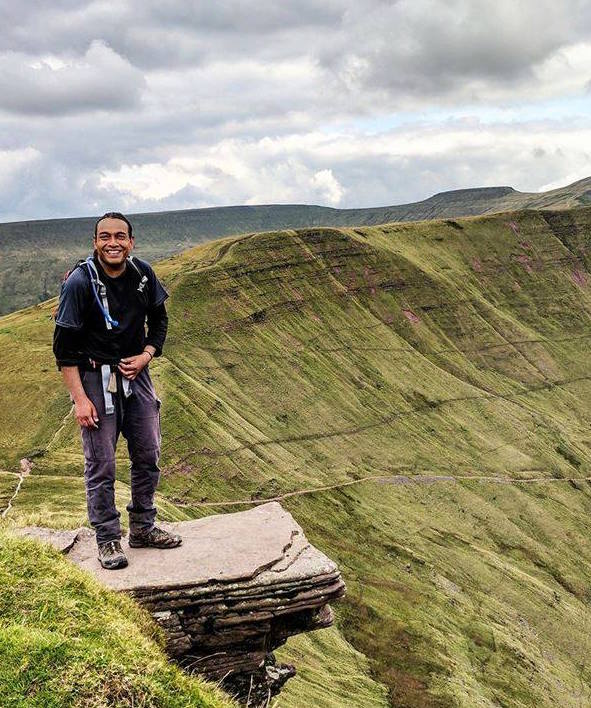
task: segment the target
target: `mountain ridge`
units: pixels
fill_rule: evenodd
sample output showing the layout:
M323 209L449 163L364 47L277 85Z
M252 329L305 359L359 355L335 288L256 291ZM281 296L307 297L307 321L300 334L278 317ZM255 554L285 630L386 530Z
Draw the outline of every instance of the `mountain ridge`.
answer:
M570 185L543 193L519 192L510 187L480 187L439 193L419 202L400 205L354 209L339 209L314 205L249 205L131 214L137 236L136 250L139 256L151 261L163 259L201 242L234 234L267 231L285 228L366 226L392 222L470 216L528 208L561 209L591 204L591 178L586 178ZM0 315L39 302L57 294L63 275L76 260L89 254L95 217L71 218L16 222L0 224Z
M168 215L180 213L267 208L282 207L290 208L297 207L307 207L339 212L351 212L370 211L382 209L394 209L417 205L450 195L480 195L490 197L505 196L509 194L530 198L540 198L546 195L561 195L581 186L591 189L591 176L589 176L568 184L562 187L536 192L524 192L509 186L487 186L459 188L437 192L423 199L405 203L370 207L354 207L342 208L313 204L294 202L216 206L145 212L130 212L129 217L146 216L152 216L157 214ZM52 223L66 221L76 221L82 219L92 219L96 217L77 216L73 217L59 217L40 219L0 222L0 227L21 224Z

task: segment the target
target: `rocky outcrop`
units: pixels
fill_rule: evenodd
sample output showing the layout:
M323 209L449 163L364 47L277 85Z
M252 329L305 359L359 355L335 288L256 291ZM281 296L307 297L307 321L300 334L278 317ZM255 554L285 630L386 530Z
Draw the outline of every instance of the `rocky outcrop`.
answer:
M129 594L148 610L166 633L168 654L187 669L219 681L229 693L252 706L265 704L295 672L294 666L277 664L272 652L292 635L328 626L334 621L329 602L344 594L345 587L336 564L308 542L301 528L278 503L272 502L238 513L211 516L197 520L161 525L183 535L183 546L171 550L131 549L122 541L129 560L128 568L115 571L104 571L97 561L94 534L86 528L68 532L36 528L22 529L20 533L53 543L75 563L92 573L107 586Z

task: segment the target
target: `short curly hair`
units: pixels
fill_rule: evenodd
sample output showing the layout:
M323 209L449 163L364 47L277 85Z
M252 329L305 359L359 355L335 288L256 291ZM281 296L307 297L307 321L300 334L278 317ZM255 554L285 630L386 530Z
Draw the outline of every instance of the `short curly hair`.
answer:
M127 224L129 237L132 238L133 236L133 232L132 225L126 216L118 212L107 212L100 217L95 223L94 228L94 235L96 239L97 233L98 225L103 219L108 218L116 219L124 221Z

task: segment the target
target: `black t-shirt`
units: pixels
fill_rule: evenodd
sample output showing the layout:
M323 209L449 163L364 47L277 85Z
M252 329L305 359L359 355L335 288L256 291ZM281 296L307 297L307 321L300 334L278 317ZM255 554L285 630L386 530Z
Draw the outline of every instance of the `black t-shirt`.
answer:
M90 358L103 363L116 363L122 358L141 353L146 343L156 347L156 355L160 355L166 334L167 318L164 303L168 294L147 262L133 258L139 269L148 279L143 294L138 291L140 276L128 262L124 272L118 277L108 277L95 254L93 259L99 275L106 288L110 317L119 324L108 329L94 292L87 264L77 267L64 282L56 318L56 331L54 335L54 352L59 365L71 365L84 362ZM147 338L145 333L146 316L148 321Z

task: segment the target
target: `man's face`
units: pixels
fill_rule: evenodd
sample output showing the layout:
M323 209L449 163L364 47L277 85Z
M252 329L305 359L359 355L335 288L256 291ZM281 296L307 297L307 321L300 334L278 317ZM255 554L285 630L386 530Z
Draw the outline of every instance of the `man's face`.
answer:
M98 224L97 229L97 233L93 241L95 247L101 260L109 266L117 269L123 264L133 248L134 244L134 239L129 237L128 226L124 221L114 218L104 218Z

